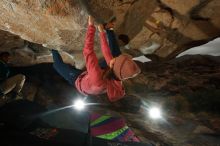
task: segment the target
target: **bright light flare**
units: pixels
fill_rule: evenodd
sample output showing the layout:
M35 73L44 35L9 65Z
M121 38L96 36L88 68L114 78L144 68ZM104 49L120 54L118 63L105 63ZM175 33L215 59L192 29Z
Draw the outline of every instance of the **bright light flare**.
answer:
M149 112L149 117L153 119L158 119L162 118L162 116L160 108L156 107L151 107L153 108L150 108L148 112Z
M82 99L77 99L79 100L74 101L73 108L75 108L77 110L83 110L84 109L86 104L85 103Z

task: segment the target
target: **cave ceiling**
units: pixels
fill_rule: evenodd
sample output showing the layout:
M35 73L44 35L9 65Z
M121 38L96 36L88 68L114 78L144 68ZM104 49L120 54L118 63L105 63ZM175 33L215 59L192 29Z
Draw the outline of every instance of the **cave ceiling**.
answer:
M2 0L0 3L0 24L1 50L7 50L14 54L15 58L20 58L20 61L15 61L15 65L27 65L36 64L44 62L51 62L51 56L47 48L54 48L63 50L62 56L71 64L75 64L79 69L84 66L82 55L82 51L87 24L87 18L89 13L96 18L97 23L102 23L107 22L113 15L117 19L115 27L115 31L117 35L124 34L129 35L130 41L129 46L130 50L126 52L134 56L142 54L147 54L150 58L152 55L164 59L169 59L173 58L183 51L195 46L201 45L219 36L220 32L220 20L218 19L220 15L220 2L217 0L187 0L183 1L175 0L91 0L37 0L33 1L23 0ZM99 57L101 57L98 35L96 35L95 44L95 48ZM36 44L27 45L27 41ZM18 56L24 56L22 59Z

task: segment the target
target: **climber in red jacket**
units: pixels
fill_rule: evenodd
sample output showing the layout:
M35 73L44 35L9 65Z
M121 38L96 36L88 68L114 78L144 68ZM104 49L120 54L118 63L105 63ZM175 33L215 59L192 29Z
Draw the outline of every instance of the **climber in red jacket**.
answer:
M52 50L53 57L54 61L54 67L58 73L62 76L72 85L76 87L79 92L86 95L98 95L103 94L107 92L108 98L111 102L116 101L120 99L125 95L125 91L122 82L123 80L134 77L140 73L140 70L136 63L133 61L131 56L124 54L119 55L118 57L114 58L113 57L106 38L106 34L103 25L99 25L98 27L100 38L101 49L104 57L109 68L102 69L98 63L98 59L94 51L94 37L96 29L94 25L93 17L89 16L87 33L86 36L85 45L83 51L84 58L86 63L86 71L82 71L68 65L64 63L60 55L57 50Z

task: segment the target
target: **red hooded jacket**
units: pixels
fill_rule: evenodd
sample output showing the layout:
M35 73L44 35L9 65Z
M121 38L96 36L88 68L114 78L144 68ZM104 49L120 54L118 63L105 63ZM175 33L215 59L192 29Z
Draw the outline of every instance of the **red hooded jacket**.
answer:
M108 97L111 102L116 101L120 99L125 95L125 91L121 81L116 80L112 79L103 79L103 76L104 70L101 69L98 63L98 59L94 51L94 42L95 28L93 25L89 25L88 28L86 36L85 45L83 51L84 58L86 63L86 66L87 70L80 75L79 76L75 82L75 85L78 91L86 95L99 95L107 92ZM105 32L100 32L100 40L102 52L107 64L109 64L110 60L113 58L111 54L110 49L108 45Z

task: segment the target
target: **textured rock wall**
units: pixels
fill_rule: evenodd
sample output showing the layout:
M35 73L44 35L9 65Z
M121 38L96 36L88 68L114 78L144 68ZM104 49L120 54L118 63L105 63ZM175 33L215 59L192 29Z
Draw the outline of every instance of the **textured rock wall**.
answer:
M81 49L82 51L85 34L88 12L95 16L96 20L100 22L106 22L113 15L117 17L116 29L117 34L126 34L131 38L130 46L132 49L141 50L144 52L153 53L162 58L171 58L182 51L194 46L197 46L211 40L219 35L219 27L220 22L218 18L220 15L220 2L217 0L188 0L184 1L172 0L91 0L37 0L33 1L23 0L2 0L0 3L0 29L7 31L21 37L23 39L49 47L60 48L69 54L75 57L76 64L81 67L83 67ZM97 35L95 45L100 56L98 36ZM157 44L154 50L152 48L152 44ZM39 63L36 59L33 63ZM9 51L12 48L8 47ZM45 63L47 60L45 57Z
M88 12L92 14L100 22L107 21L113 15L117 16L117 21L115 30L117 34L127 34L131 39L130 46L132 49L126 52L133 54L141 54L135 52L140 50L151 53L162 58L171 58L186 49L205 43L219 35L220 25L220 1L218 0L111 0L11 0L0 0L0 30L0 51L9 50L13 56L12 65L24 66L42 63L52 61L48 48L59 48L63 50L62 54L64 61L81 68L83 67L82 50L85 35ZM219 144L220 121L218 114L214 113L219 111L219 58L213 58L197 56L197 58L186 58L185 59L162 63L155 63L139 64L143 68L143 72L139 77L134 80L126 82L126 87L129 94L133 94L139 97L144 101L155 101L160 103L165 106L168 117L166 123L156 123L146 118L146 111L141 110L134 114L134 107L123 107L135 102L129 99L124 103L117 103L110 105L105 96L102 98L96 97L94 98L112 107L111 108L97 109L103 112L111 112L119 114L125 117L132 128L142 141L149 141L155 144L162 145L168 144L179 145L200 145L204 144L209 145ZM68 86L53 70L53 73L41 67L34 67L27 70L23 68L20 71L28 76L28 80L25 84L24 95L27 99L35 100L40 103L46 105L53 103L67 105L71 99L66 99L73 94L72 87ZM96 49L100 57L100 52L98 48L98 35L96 35ZM151 48L153 44L156 44L156 50ZM46 69L52 69L51 65ZM15 71L19 72L18 67ZM42 47L41 44L48 47ZM53 91L60 92L57 94Z
M202 1L198 0L188 0L184 1L172 0L158 0L158 5L154 10L150 17L147 18L145 23L142 29L136 37L132 40L131 45L134 48L138 48L141 46L150 47L147 43L151 42L155 42L161 45L154 53L161 57L169 57L171 58L182 51L187 49L191 47L200 45L218 36L220 32L219 26L220 22L218 18L220 14L219 7L220 9L220 2L216 0L209 1L209 0Z
M151 62L144 64L139 64L142 68L142 74L135 78L124 82L127 94L124 99L114 103L110 103L105 95L99 96L89 96L87 99L88 102L96 103L100 103L106 106L95 106L89 107L88 111L95 111L101 113L117 115L124 117L130 127L134 130L136 135L140 138L142 142L150 142L158 146L174 145L175 146L202 146L203 144L207 146L214 146L220 144L220 139L219 135L220 129L220 118L219 114L220 110L219 104L220 104L220 57L200 56L185 56L174 60L161 63L155 63ZM70 105L75 97L77 99L79 95L73 87L68 84L65 80L56 73L51 64L42 64L30 67L14 68L14 73L22 73L27 76L27 80L22 91L24 98L34 101L46 106L53 104L61 106ZM156 104L162 108L163 116L163 120L153 120L148 117L148 108Z
M20 39L20 37L12 34L5 31L0 30L0 43L1 51L10 51L10 49L17 47L23 47L24 45L24 40Z
M1 11L0 14L1 14L0 27L2 29L18 35L23 39L27 40L41 44L46 44L54 46L72 46L73 48L77 48L76 50L82 46L77 46L77 44L80 45L80 43L73 43L81 40L83 33L81 33L85 26L86 19L81 19L81 17L86 16L85 12L80 8L79 4L74 1L66 0L38 0L34 1L20 0L4 0L0 2Z

